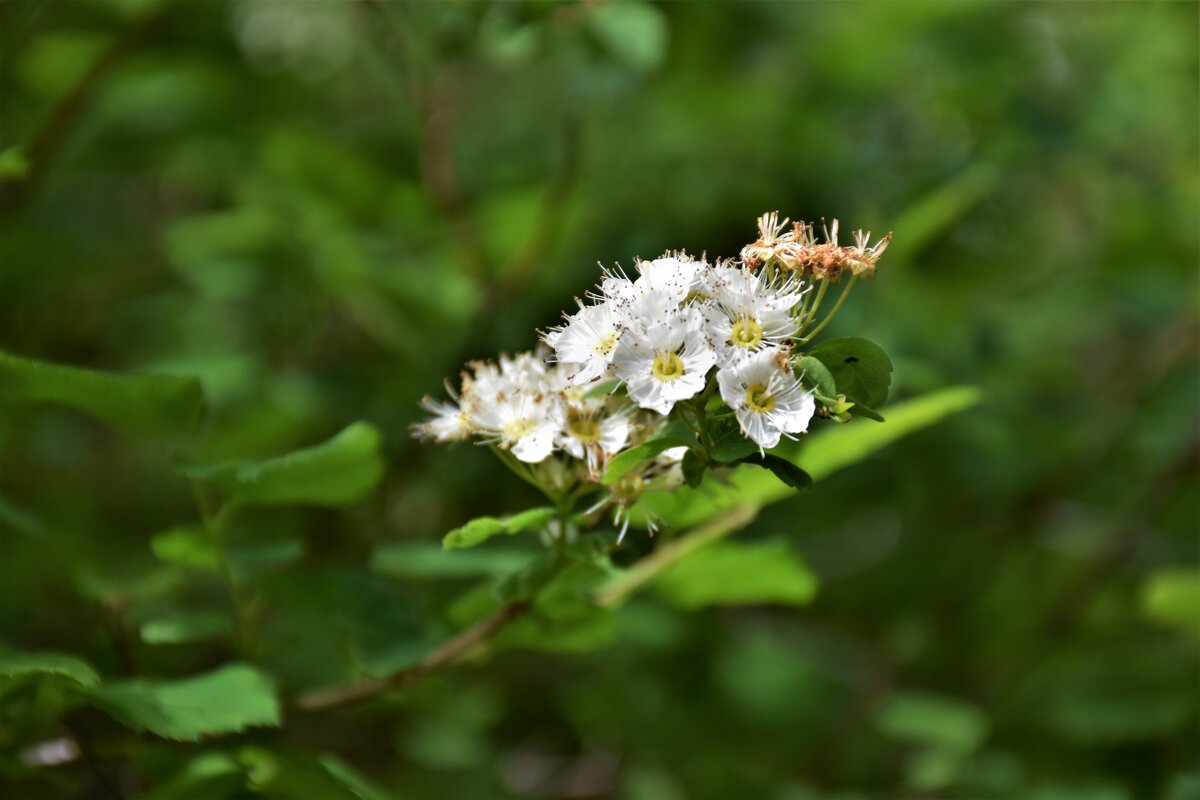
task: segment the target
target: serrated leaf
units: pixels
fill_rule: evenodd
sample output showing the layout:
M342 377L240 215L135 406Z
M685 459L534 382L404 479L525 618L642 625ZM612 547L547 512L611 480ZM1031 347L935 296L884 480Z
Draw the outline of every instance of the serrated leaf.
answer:
M550 507L539 507L502 518L485 516L472 520L466 524L447 533L442 542L443 549L456 549L473 547L495 536L502 535L512 535L544 526L555 516L556 510Z
M238 506L265 505L292 505L343 506L357 502L375 487L383 473L379 433L372 425L357 421L321 444L274 458L256 461L240 460L209 466L181 465L180 469L185 475L211 483L227 497L227 501Z
M100 682L100 678L96 671L83 660L71 655L51 652L27 652L0 648L0 677L9 678L43 675L64 678L85 687L97 686Z
M281 720L280 709L273 682L261 672L245 664L230 664L203 675L178 681L161 681L140 679L110 683L89 690L89 695L97 705L128 726L139 731L147 731L164 738L195 742L203 737L240 732L251 727L279 727Z
M813 480L810 475L794 463L778 456L769 453L764 455L756 455L743 459L739 463L753 464L769 470L786 485L798 491L805 491L812 487Z
M493 575L523 568L535 556L535 552L489 548L464 552L449 551L436 542L389 542L376 548L370 559L370 567L372 571L396 577L411 579L441 579Z
M796 605L808 603L817 593L817 580L784 540L756 543L720 541L707 545L673 565L657 578L656 591L671 603L687 609L695 609L710 605L786 604Z
M16 402L49 402L68 406L125 431L144 436L164 436L193 430L200 420L203 407L203 394L200 382L196 378L144 375L121 375L54 364L20 357L0 350L0 398Z
M868 340L856 337L842 337L828 340L813 347L806 355L818 360L826 366L836 384L837 390L855 402L873 408L881 406L887 399L893 368L892 362L883 350Z
M613 485L628 473L667 450L678 447L691 447L695 442L680 437L672 436L652 439L628 449L620 453L610 461L602 479L603 485Z

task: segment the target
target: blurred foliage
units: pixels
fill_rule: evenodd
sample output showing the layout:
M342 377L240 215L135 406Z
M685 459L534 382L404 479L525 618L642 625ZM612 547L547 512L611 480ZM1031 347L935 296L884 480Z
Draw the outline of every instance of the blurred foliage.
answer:
M0 631L0 793L7 797L461 797L822 798L908 797L1184 800L1200 796L1200 493L1196 492L1200 119L1195 3L982 3L316 2L114 0L10 0L0 6L0 348ZM670 541L632 532L608 562L588 536L555 559L511 522L539 498L477 448L427 449L407 437L421 397L469 358L522 349L606 265L681 247L726 256L754 237L752 218L771 210L896 233L876 281L858 289L827 334L862 332L885 347L894 368L886 422L833 427L794 454L819 485L799 498L758 467L739 467L731 489L709 484L662 498L655 510L682 526L744 502L771 503L748 528L677 563L615 611L590 602L594 588L665 551ZM354 705L313 712L289 706L303 691L414 668L457 631L509 602L533 603L480 657ZM453 529L478 548L443 552L436 542ZM247 613L229 618L228 576ZM236 514L209 510L218 497L237 497Z

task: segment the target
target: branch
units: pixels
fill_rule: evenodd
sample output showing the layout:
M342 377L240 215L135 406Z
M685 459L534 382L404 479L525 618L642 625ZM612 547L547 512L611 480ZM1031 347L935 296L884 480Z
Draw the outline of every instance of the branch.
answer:
M382 678L372 678L353 684L303 693L295 701L296 708L306 711L320 710L362 700L394 688L410 686L429 675L455 665L479 645L483 644L513 620L530 610L531 602L526 599L509 603L490 616L445 642L412 667Z
M76 121L105 75L133 46L160 17L165 9L165 5L161 10L153 12L125 30L104 50L67 94L59 100L46 120L23 149L29 169L24 177L0 180L0 212L8 212L15 208L26 198L46 172L49 164L73 128Z
M595 599L599 605L612 608L619 605L629 596L671 566L702 547L742 528L754 519L760 509L752 506L742 505L735 507L684 535L669 542L638 562L626 573L597 592Z

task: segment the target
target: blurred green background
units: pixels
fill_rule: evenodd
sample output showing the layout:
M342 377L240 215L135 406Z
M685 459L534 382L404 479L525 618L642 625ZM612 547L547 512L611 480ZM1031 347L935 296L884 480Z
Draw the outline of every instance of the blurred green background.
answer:
M610 264L677 248L730 256L754 237L754 218L766 210L896 234L875 282L860 286L833 328L877 340L895 360L893 400L960 383L981 386L986 401L765 512L740 539L784 539L820 580L811 604L685 610L652 593L623 607L611 642L507 651L347 712L288 717L286 729L246 734L244 740L297 761L331 752L401 798L565 797L814 799L899 797L1112 799L1200 797L1200 503L1197 490L1200 123L1197 3L422 2L9 0L0 7L0 347L30 357L102 369L201 376L208 404L202 432L164 448L56 408L5 408L1 424L2 638L12 646L79 653L106 674L187 675L230 658L221 641L156 644L137 639L138 626L168 608L223 608L219 582L180 582L159 568L151 537L197 517L188 488L171 470L173 452L195 460L267 456L318 441L359 418L383 430L388 467L384 487L348 513L275 511L248 516L238 531L269 614L264 656L285 692L338 679L353 665L395 663L411 629L435 627L477 575L431 580L372 555L400 543L430 543L464 520L538 505L537 497L479 448L422 446L407 435L420 399L469 359L525 349ZM100 729L101 766L5 772L6 797L137 795L206 747L127 742ZM0 750L8 754L63 732L49 718L0 726ZM633 534L627 560L654 545ZM315 784L281 796L323 796Z

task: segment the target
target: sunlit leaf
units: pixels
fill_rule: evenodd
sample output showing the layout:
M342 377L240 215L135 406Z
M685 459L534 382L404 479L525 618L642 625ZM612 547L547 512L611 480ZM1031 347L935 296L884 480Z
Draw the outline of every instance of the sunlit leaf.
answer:
M495 536L502 535L511 535L540 528L547 524L555 515L555 509L548 507L539 507L514 514L504 518L488 517L477 518L460 527L449 532L443 539L443 548L452 549L473 547Z
M97 686L101 678L91 666L79 658L66 654L47 652L26 652L0 648L0 678L14 678L43 675L64 678L81 686Z
M785 604L797 605L809 602L817 591L817 580L785 541L741 543L726 540L712 543L691 554L662 573L654 585L657 592L676 605L689 609L712 605Z
M627 449L620 453L610 461L602 479L604 485L613 485L629 472L635 469L669 449L680 447L690 447L695 441L679 437L667 436L660 438L656 438Z
M199 676L177 681L138 679L110 683L88 690L96 704L133 729L148 731L164 738L191 741L209 736L239 732L251 727L277 727L282 720L273 682L258 670L243 664L230 664Z
M1147 616L1161 623L1200 632L1200 569L1172 568L1158 571L1151 575L1142 589L1142 607Z
M828 426L795 444L787 443L775 449L774 454L792 461L817 481L859 461L906 435L934 424L946 417L971 407L980 401L982 393L974 387L953 387L890 406L888 421L882 424L853 424ZM668 523L682 528L695 525L739 505L762 506L792 497L796 492L759 468L743 465L730 472L727 482L707 480L698 488L680 487L669 492L649 493L641 502Z

